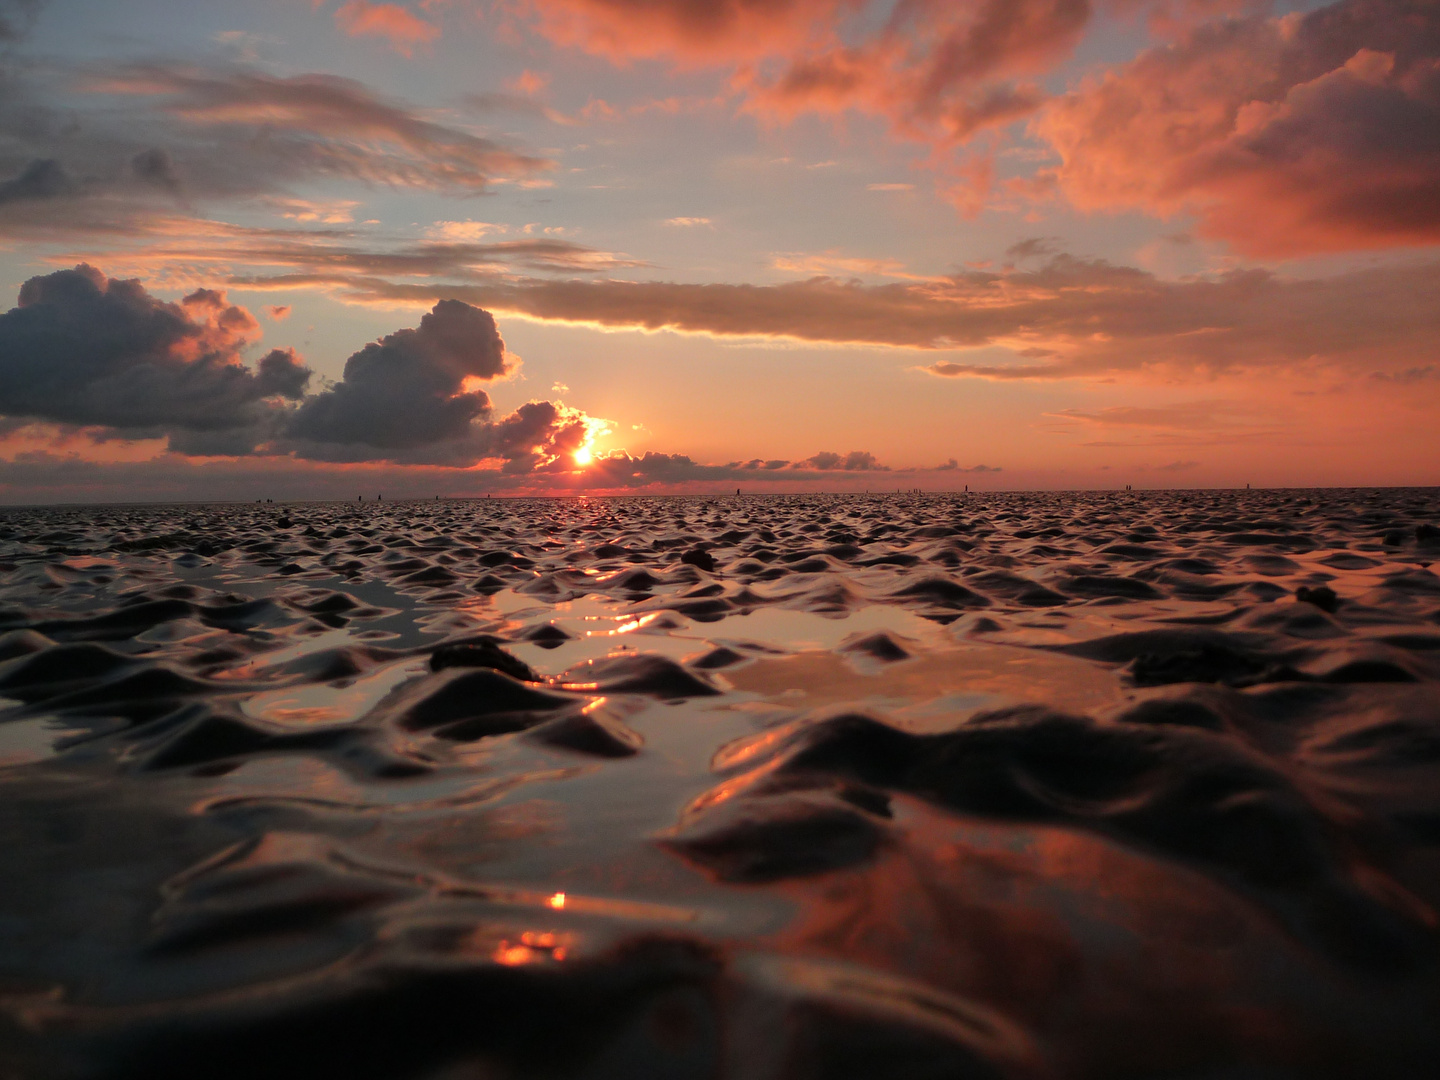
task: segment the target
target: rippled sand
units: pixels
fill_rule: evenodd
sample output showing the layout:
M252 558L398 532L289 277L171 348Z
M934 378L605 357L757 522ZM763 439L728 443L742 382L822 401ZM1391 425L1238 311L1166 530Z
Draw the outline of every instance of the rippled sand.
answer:
M731 1077L1092 1078L1432 1077L1440 1052L1436 911L1440 888L1440 492L1360 491L503 501L9 510L0 520L0 1077L279 1078Z

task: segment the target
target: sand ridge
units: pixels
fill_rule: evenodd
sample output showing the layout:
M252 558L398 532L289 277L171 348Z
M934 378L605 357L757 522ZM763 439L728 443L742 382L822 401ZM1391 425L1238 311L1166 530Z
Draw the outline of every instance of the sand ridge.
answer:
M0 525L0 1062L13 1076L679 1077L1273 1077L1426 1076L1438 1054L1437 908L1440 904L1440 494L1401 489L502 500L6 509Z

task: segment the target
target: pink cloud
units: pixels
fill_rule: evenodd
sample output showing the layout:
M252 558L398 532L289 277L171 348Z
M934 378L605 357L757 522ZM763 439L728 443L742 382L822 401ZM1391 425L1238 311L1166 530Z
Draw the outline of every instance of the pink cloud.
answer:
M681 65L731 67L732 85L744 94L747 108L767 118L786 121L806 111L834 115L853 110L886 118L902 136L948 144L1032 114L1044 97L1034 85L1015 85L1012 80L1041 73L1071 54L1092 19L1091 0L913 0L894 6L869 0L526 0L520 5L543 35L558 44L582 48L622 64L638 59L662 58Z
M1149 51L1130 64L1082 86L1048 108L1035 124L1035 132L1055 145L1063 160L1056 177L1061 191L1081 210L1139 210L1163 216L1198 213L1200 235L1226 240L1245 255L1268 256L1434 244L1440 240L1440 8L1428 0L1344 0L1304 16L1258 17L1206 24L1171 45Z
M681 65L723 67L747 111L785 123L802 114L866 114L882 119L894 135L934 146L943 195L967 216L989 206L997 189L1016 205L1062 193L1081 210L1139 210L1162 217L1197 213L1201 235L1226 240L1245 255L1279 256L1436 243L1440 236L1440 8L1431 0L1341 0L1309 13L1273 18L1264 0L911 0L893 5L867 0L523 0L519 7L550 40L623 62L658 57ZM1040 82L1071 56L1101 11L1143 19L1150 32L1170 41L1052 101ZM1034 134L1058 150L1063 165L997 181L988 150L966 146L1030 117Z
M440 34L439 28L420 18L404 7L388 3L370 3L365 0L349 0L335 11L335 20L344 32L353 37L368 36L385 38L401 55L411 56L415 47L433 42Z
M544 36L558 44L578 47L620 63L643 58L666 58L692 66L718 65L789 53L826 32L827 25L844 10L861 6L866 0L523 0L516 6L531 16Z

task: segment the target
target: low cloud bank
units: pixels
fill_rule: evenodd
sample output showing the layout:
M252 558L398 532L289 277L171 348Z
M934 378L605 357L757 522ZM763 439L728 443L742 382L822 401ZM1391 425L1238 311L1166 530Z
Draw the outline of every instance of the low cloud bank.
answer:
M199 288L176 303L159 299L138 281L114 279L84 264L27 280L15 308L0 316L0 436L12 442L4 474L48 469L63 484L67 471L156 469L157 475L173 474L187 458L233 458L232 471L313 469L332 488L339 468L407 467L445 488L438 477L465 469L465 490L619 490L712 483L790 483L893 471L869 451L821 452L803 460L767 459L704 465L682 454L591 451L606 422L559 402L535 400L497 416L485 386L512 373L516 365L490 312L455 299L440 300L413 328L398 329L349 356L341 380L308 394L313 373L292 350L274 349L249 362L260 336L259 320L220 291ZM149 464L72 460L45 448L48 429L51 446L87 445L103 459L104 444L164 439L168 449Z

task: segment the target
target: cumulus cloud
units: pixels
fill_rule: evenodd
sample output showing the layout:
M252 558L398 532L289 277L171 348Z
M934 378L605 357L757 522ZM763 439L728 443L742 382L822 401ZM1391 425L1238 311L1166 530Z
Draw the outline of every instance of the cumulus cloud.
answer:
M138 281L112 280L91 266L83 265L28 280L20 290L18 306L0 316L0 414L100 428L127 435L225 436L229 443L250 449L287 401L302 397L311 373L291 351L272 350L253 368L244 363L240 352L258 336L258 323L246 309L229 303L223 292L199 290L174 304L152 297Z
M316 461L427 464L467 467L497 459L508 474L574 468L573 455L606 428L604 422L558 403L531 401L503 418L495 416L482 384L507 375L514 365L490 313L455 300L439 301L416 328L396 331L350 356L341 381L307 397L311 372L292 350L273 349L249 366L241 356L260 334L256 318L215 289L198 289L176 304L153 297L138 281L112 279L86 264L26 281L16 308L0 316L0 415L14 422L42 421L87 431L91 439L167 439L171 452L195 456L291 455Z
M790 468L801 469L811 469L819 471L889 471L889 467L880 464L874 454L867 451L852 451L844 455L833 452L822 451L807 459L793 463Z
M398 463L466 467L497 459L506 474L574 470L574 454L606 428L605 422L559 403L532 400L504 417L495 417L489 396L479 385L512 373L514 364L491 313L456 300L442 300L412 329L402 329L364 347L347 359L342 380L302 402L273 448L311 460L335 462L388 461Z
M467 378L491 380L509 371L504 344L490 314L454 300L439 302L416 329L403 329L365 347L347 360L342 381L304 403L288 429L294 437L321 442L363 444L383 449L403 449L465 437L473 419L490 410L489 399L483 391L462 391Z
M1143 210L1164 216L1187 212L1199 214L1201 235L1223 239L1249 255L1280 256L1440 242L1440 8L1431 0L1342 0L1304 15L1241 18L1203 24L1174 43L1147 52L1128 65L1086 83L1048 108L1034 128L1064 159L1055 178L1070 202L1085 210Z
M974 474L995 473L1003 471L1001 468L988 466L984 464L976 465L968 468L959 466L956 459L952 458L936 467L934 471L943 472L976 473Z

